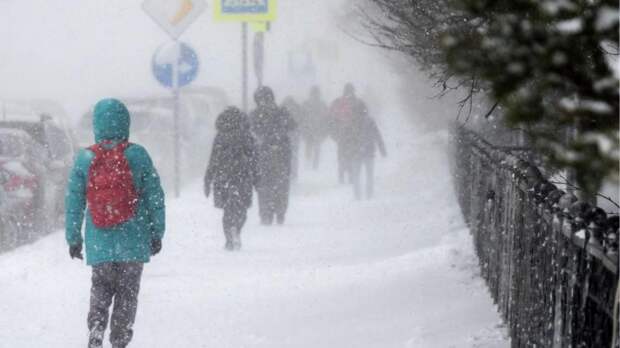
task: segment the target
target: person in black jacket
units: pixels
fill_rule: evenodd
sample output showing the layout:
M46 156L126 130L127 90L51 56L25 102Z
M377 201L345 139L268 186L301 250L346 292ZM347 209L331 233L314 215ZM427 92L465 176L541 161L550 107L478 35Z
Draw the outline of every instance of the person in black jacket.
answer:
M368 115L367 108L364 112L359 113L354 116L354 129L352 133L354 136L350 144L351 148L350 156L351 156L350 168L351 182L353 185L355 199L362 199L361 180L362 167L365 169L366 187L366 198L371 199L374 194L374 160L377 147L384 158L387 154L382 136L375 121Z
M249 125L246 116L237 107L230 107L219 115L216 121L217 132L214 141L208 167L204 179L204 186L205 194L208 198L213 185L214 206L224 210L223 219L223 228L226 239L225 249L230 250L239 250L241 246L240 234L247 217L247 211L251 205L253 189L258 182L257 161L257 155L255 143L249 129Z
M260 179L257 187L259 210L262 225L271 225L275 218L278 224L284 223L289 198L292 154L289 133L296 128L296 123L290 116L287 110L277 106L273 92L269 87L262 86L256 91L254 96L257 107L250 113L250 125L258 146L258 166Z

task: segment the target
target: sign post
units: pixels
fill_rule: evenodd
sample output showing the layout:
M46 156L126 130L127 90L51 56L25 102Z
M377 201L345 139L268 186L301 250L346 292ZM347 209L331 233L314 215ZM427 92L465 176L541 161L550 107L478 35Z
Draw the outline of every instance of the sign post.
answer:
M241 22L242 26L241 48L242 54L241 60L242 70L242 102L244 111L247 112L248 108L248 32L248 23L252 24L253 28L261 28L266 23L274 21L277 16L277 0L254 0L250 1L230 0L215 0L213 5L214 11L214 17L216 21L224 21ZM263 81L263 45L264 39L261 32L260 37L255 40L254 64L258 85L261 86ZM260 44L258 53L257 48Z
M197 76L199 69L199 61L196 53L189 45L176 40L160 46L155 53L152 60L152 68L155 78L165 87L171 90L173 95L173 127L174 149L174 177L175 196L178 197L180 193L180 179L181 175L180 150L180 141L181 137L180 130L180 121L179 89L191 83Z
M263 85L264 57L264 32L256 32L254 38L253 56L254 68L255 75L257 80L257 84L259 87Z
M242 102L244 114L248 112L248 51L247 43L248 39L248 27L247 22L243 22L242 25L242 86Z
M173 102L173 120L174 158L174 189L176 199L180 196L181 173L180 148L180 137L181 139L179 120L180 117L179 112L179 80L181 53L181 48L177 39L174 42L176 56L172 66L172 80Z
M202 13L206 7L205 0L145 0L142 4L143 10L174 40L169 46L158 49L153 57L152 66L153 72L157 80L166 87L172 90L173 98L173 113L174 163L174 185L175 197L180 197L181 168L180 137L179 88L188 84L195 79L198 71L198 61L196 53L187 45L179 42L178 38Z

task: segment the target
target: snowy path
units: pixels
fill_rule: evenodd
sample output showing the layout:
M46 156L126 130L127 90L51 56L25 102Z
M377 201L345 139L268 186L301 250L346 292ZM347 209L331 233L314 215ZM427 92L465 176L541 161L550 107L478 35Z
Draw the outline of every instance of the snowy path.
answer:
M479 276L470 238L464 227L451 186L444 150L446 134L434 134L415 140L401 132L403 136L388 142L391 158L379 161L377 198L369 202L353 202L349 188L335 185L334 170L326 167L314 178L303 177L295 190L287 226L268 228L259 226L254 207L244 232L242 252L233 254L224 251L219 212L201 197L198 182L187 190L181 200L169 200L168 229L162 254L145 267L133 347L507 347L499 317ZM55 233L34 244L0 256L0 347L84 347L87 335L85 325L90 283L90 268L69 259L62 233Z

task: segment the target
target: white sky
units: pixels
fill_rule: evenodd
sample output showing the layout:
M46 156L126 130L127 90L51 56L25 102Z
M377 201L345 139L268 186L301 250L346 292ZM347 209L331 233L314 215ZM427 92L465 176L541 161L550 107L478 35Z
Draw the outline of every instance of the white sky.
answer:
M41 98L57 100L65 107L73 119L95 103L100 98L111 96L121 97L153 95L163 95L168 92L153 79L150 65L153 52L162 44L170 40L154 21L141 10L141 0L0 0L0 40L3 48L0 54L0 98ZM280 91L303 93L287 74L286 66L288 50L310 43L315 47L318 39L327 50L323 56L319 82L327 87L326 96L330 99L336 96L345 82L349 80L357 83L361 92L371 84L372 76L379 78L384 85L390 69L376 62L379 52L358 44L338 30L331 15L340 9L340 1L328 0L313 1L279 0L279 18L268 35L266 54L266 83L274 85L278 99L285 97ZM211 1L207 1L209 8L180 38L198 51L202 69L193 85L212 85L225 88L234 102L240 102L240 23L213 23ZM249 81L255 82L252 74Z

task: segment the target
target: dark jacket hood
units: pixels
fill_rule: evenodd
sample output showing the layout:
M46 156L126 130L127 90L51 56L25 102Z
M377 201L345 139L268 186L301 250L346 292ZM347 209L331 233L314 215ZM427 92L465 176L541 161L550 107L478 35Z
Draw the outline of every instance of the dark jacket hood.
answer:
M239 133L248 128L247 123L246 117L238 108L234 107L229 107L219 115L216 121L216 128L218 132L227 133Z

